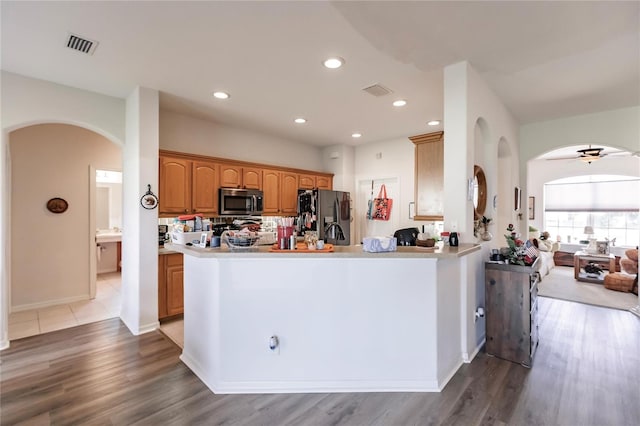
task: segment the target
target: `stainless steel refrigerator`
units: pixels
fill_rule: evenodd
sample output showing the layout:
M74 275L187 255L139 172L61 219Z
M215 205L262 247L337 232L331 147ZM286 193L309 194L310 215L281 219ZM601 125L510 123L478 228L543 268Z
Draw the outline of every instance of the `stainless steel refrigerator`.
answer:
M318 238L323 240L327 243L337 245L350 245L350 221L351 217L350 204L350 196L349 192L313 189L315 190L298 190L298 219L297 228L303 236L305 231L316 231L318 234Z

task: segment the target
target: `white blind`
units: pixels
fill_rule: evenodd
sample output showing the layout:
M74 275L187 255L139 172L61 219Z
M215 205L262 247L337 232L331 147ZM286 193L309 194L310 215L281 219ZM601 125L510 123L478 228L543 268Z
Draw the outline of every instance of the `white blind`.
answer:
M640 207L640 180L623 180L619 181L573 183L559 183L545 184L544 193L545 211L638 211Z

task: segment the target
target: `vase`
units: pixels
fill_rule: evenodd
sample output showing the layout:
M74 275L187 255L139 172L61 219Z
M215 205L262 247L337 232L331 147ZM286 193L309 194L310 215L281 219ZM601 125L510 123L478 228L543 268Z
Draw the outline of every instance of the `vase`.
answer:
M489 241L493 238L492 234L488 231L486 227L485 227L483 232L482 232L480 236L483 241Z

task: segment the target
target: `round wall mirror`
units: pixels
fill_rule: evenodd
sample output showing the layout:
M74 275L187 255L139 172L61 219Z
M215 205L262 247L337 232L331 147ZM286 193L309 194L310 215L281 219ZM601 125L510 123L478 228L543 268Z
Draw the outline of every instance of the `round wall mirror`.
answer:
M483 170L479 165L474 165L474 193L473 197L474 211L474 220L479 220L484 214L486 209L487 191L487 187L486 178Z

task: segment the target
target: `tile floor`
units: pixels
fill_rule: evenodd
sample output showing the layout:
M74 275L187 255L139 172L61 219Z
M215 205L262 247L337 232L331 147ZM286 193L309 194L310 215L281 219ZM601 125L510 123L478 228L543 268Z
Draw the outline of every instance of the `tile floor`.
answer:
M171 320L166 322L161 323L160 327L160 331L164 334L181 348L184 348L184 321L181 317L180 319Z
M60 305L39 309L11 313L9 317L9 339L13 340L88 323L102 320L119 316L121 307L121 274L117 272L98 275L97 281L96 298L92 300L86 300L64 305Z

